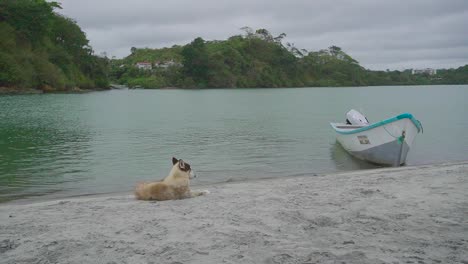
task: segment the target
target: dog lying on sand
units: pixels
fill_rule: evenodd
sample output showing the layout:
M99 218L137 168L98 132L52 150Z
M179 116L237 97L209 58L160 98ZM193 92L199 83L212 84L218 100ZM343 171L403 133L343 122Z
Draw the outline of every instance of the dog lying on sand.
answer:
M209 191L191 191L189 187L189 180L195 177L195 176L189 164L185 162L181 159L179 160L173 157L172 159L173 167L168 176L161 181L156 182L144 183L138 184L135 190L135 195L138 200L156 200L160 201L167 200L184 199L204 195L209 193Z

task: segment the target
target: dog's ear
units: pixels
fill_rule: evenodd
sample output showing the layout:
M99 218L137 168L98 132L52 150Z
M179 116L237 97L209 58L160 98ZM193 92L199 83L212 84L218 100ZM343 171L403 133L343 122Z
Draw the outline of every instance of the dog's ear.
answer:
M179 160L174 157L172 157L172 162L174 166L178 161Z
M182 159L180 160L179 161L179 168L184 171L185 169L185 163Z
M181 158L179 161L179 168L183 170L185 169L185 163Z

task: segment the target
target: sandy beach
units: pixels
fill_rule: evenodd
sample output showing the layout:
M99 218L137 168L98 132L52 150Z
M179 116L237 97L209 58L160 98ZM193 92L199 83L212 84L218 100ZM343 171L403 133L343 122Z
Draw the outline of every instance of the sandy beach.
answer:
M132 194L73 198L24 204L9 203L0 205L0 263L230 263L464 263L468 263L468 162L357 171L334 174L228 183L205 186L194 186L194 190L207 189L210 195L183 200L156 202L136 201Z

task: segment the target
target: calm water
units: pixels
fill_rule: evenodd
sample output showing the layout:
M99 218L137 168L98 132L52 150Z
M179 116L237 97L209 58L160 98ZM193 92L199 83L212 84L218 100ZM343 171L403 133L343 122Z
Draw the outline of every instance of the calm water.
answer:
M413 87L315 88L287 89L204 90L118 90L85 94L63 94L0 96L0 201L22 198L47 198L86 194L130 191L138 181L164 178L170 170L172 156L184 159L191 163L198 176L193 185L256 178L302 175L369 168L374 166L352 159L336 142L334 133L328 123L332 121L342 121L346 112L351 108L363 111L371 122L405 112L411 112L424 125L424 134L418 135L407 160L408 165L468 159L468 86L419 86Z

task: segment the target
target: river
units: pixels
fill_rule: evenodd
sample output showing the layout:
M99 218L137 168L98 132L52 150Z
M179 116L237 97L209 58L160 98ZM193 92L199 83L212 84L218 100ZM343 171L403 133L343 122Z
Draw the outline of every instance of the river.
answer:
M195 185L262 178L310 175L340 171L373 168L377 166L351 158L337 143L329 122L343 121L348 110L353 108L363 112L372 123L405 112L411 113L422 122L424 133L418 135L408 155L407 166L468 159L468 85L454 86L402 86L380 87L250 89L181 90L115 90L82 94L0 95L0 202L19 199L45 199L79 195L130 191L137 182L164 178L170 170L172 155L190 162L198 177L191 183Z

